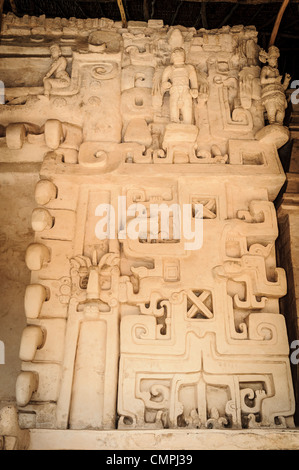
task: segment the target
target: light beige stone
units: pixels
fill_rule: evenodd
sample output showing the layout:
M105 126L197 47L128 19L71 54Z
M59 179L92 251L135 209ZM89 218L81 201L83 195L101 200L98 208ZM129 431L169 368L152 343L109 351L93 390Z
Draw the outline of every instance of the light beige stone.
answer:
M165 26L159 21L129 22L127 29L107 19L83 20L15 19L4 17L3 39L11 35L17 40L11 46L18 71L19 26L27 36L47 33L50 42L24 48L26 55L41 59L38 75L31 68L19 87L8 73L6 104L0 108L2 158L9 166L37 162L40 179L34 193L36 205L29 222L36 235L26 250L25 262L32 275L25 294L24 308L27 322L20 344L21 370L15 385L20 424L31 431L31 449L49 448L110 447L136 448L136 435L142 448L191 448L201 448L200 438L206 439L207 446L272 448L285 445L287 431L293 448L299 443L293 420L295 409L286 324L278 303L288 293L285 271L277 265L275 244L279 233L274 202L286 179L277 151L289 138L289 130L283 126L288 75L282 84L277 65L278 48L261 51L257 43L257 32L251 27L227 27L211 31Z
M18 421L18 413L17 409L15 405L9 405L0 409L0 433L1 437L0 444L0 450L27 450L29 445L30 437L28 431L22 430L20 429Z
M145 120L143 119L132 119L129 123L126 130L124 137L124 142L135 142L140 144L144 144L146 147L150 147L152 141L152 137L149 129Z
M18 150L22 148L26 140L26 138L29 132L37 132L37 127L31 124L23 123L14 123L8 125L6 131L6 139L7 147L12 150Z
M24 371L19 374L17 379L16 386L16 401L18 406L23 407L27 405L30 401L34 392L37 390L38 384L38 377L36 373L29 371Z
M40 205L44 205L48 204L51 200L56 198L57 196L57 189L56 187L51 181L47 180L40 180L37 184L35 190L35 197L36 203Z
M289 131L286 127L276 124L272 124L258 131L255 137L261 142L272 144L274 144L278 149L284 145L289 141L290 135Z
M41 269L46 262L47 264L50 260L50 252L47 246L37 243L35 243L28 246L26 253L26 257L25 261L28 268L29 269L33 271L37 271Z
M51 229L53 225L53 218L49 212L45 209L41 208L38 208L33 211L32 216L32 229L36 232L42 232L42 231Z
M37 349L41 348L44 342L44 336L42 330L37 326L27 326L24 330L22 335L19 355L21 360L30 362L34 359Z

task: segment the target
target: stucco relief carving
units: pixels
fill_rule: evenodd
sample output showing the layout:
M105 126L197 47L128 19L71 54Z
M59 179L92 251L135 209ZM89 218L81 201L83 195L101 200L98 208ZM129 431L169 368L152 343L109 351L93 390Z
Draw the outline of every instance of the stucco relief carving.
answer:
M129 22L127 30L107 19L85 21L56 19L50 57L49 44L40 43L40 52L45 52L42 77L28 74L28 82L18 88L10 76L5 105L0 105L0 121L4 131L0 143L4 161L41 162L41 167L31 224L36 236L26 253L27 268L32 272L23 303L28 324L20 344L22 367L16 386L20 425L25 428L78 429L219 429L293 426L294 400L289 366L286 327L277 302L286 292L285 272L276 266L275 243L278 233L273 202L285 180L276 151L289 136L283 124L285 97L272 49L268 52L266 70L257 58L266 57L257 44L257 32L251 27L226 27L212 31L165 26L155 19L143 24ZM191 209L188 220L192 234L201 221L204 235L201 248L191 249L188 233L177 235L184 217L176 217L175 210L184 216L184 207ZM50 31L53 21L29 18L23 29L30 38ZM3 41L12 35L17 45L20 20L10 15L4 18ZM167 239L159 211L149 217L152 205L167 208L171 229ZM96 230L99 225L113 227L101 240ZM136 237L127 237L132 227L141 229ZM268 95L268 80L277 83ZM275 102L275 118L270 114Z
M44 96L49 97L51 92L55 92L55 90L65 88L69 86L70 82L70 77L66 70L67 66L67 62L66 58L62 56L62 53L60 47L54 44L50 49L53 60L53 63L50 69L44 78Z
M269 124L278 124L283 125L284 115L287 105L285 96L285 92L288 87L291 77L287 73L284 80L281 84L282 78L279 74L278 65L278 59L280 55L279 49L275 46L271 46L267 54L263 49L260 53L260 59L262 63L268 62L268 65L263 66L261 73L262 97L262 102L266 109L268 118Z

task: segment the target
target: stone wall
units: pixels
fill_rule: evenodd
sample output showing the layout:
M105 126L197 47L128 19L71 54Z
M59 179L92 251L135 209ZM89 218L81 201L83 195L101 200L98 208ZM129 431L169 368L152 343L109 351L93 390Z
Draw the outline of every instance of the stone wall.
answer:
M0 381L1 385L0 406L8 402L15 402L15 386L21 363L19 356L19 351L22 332L26 324L26 319L24 309L24 297L26 287L30 281L30 274L25 263L25 254L28 244L34 240L34 233L30 225L31 214L35 204L34 197L35 186L38 180L38 174L39 168L32 168L13 165L6 166L1 163L0 188L1 248L0 269L1 327L0 339L5 343L5 365L0 366Z
M233 430L294 428L295 403L289 358L289 346L284 311L280 311L279 300L287 294L286 273L276 262L277 219L274 202L286 179L277 151L289 140L289 130L283 125L286 105L285 93L291 77L281 79L277 66L279 51L275 46L264 52L258 45L256 28L239 26L211 30L165 26L161 21L129 22L127 28L106 19L90 21L5 17L0 47L5 95L0 110L1 135L0 142L4 246L1 267L9 295L3 296L3 322L9 360L21 360L19 375L7 378L7 368L16 371L18 364L11 362L1 368L6 384L2 399L13 400L12 382L16 382L16 403L20 428L31 430L36 448L41 447L45 429L57 439L59 429L69 437L71 430L112 432L116 429L129 432L176 430ZM26 324L20 339L10 342L9 331L14 321L21 330L25 312ZM2 425L1 435L11 438Z

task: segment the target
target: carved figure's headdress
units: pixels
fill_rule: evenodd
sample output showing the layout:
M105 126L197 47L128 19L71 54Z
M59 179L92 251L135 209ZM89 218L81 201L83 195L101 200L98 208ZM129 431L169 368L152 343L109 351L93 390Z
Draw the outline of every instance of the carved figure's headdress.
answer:
M262 48L259 54L259 58L262 63L266 63L270 57L272 57L278 59L280 55L280 53L279 49L275 46L270 46L268 50L268 53L263 49Z
M186 54L185 49L181 47L179 47L175 48L172 52L171 57L172 57L177 54L180 54L184 56L184 61L186 58Z
M56 44L53 44L55 45L50 46L50 51L52 54L52 51L58 51L58 52L61 57L62 53L60 46Z

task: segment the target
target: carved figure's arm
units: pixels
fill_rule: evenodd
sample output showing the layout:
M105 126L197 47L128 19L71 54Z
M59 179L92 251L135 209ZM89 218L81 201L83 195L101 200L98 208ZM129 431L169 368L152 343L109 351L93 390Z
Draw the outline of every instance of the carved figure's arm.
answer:
M287 74L286 73L283 85L284 90L288 90L287 89L291 80L291 75Z
M192 90L193 89L198 89L198 80L196 71L194 67L192 66L190 66L189 69L189 77Z
M171 82L170 84L172 68L171 65L164 70L162 77L162 83L161 87L162 93L163 94L168 90L171 88Z
M55 61L52 65L50 69L46 75L45 75L44 79L48 79L49 78L54 74L57 69L59 65L59 61Z

